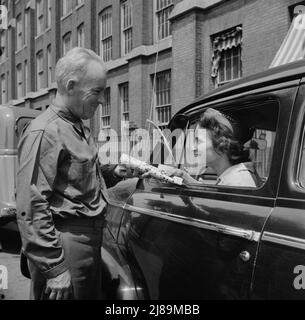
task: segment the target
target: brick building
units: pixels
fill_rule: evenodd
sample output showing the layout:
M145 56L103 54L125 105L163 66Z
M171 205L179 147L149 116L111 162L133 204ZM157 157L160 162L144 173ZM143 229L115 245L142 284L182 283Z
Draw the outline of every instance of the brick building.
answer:
M154 119L160 126L164 125L175 112L198 96L224 83L268 68L286 34L293 16L293 7L301 2L297 0L114 0L8 0L0 2L7 8L7 20L2 6L1 18L1 44L2 54L0 62L1 91L0 98L1 103L44 110L56 92L54 81L54 70L56 62L66 51L75 46L82 46L93 49L103 57L109 70L105 105L100 108L91 124L96 138L101 128L107 137L110 127L121 133L127 122L130 127L145 127L147 118Z

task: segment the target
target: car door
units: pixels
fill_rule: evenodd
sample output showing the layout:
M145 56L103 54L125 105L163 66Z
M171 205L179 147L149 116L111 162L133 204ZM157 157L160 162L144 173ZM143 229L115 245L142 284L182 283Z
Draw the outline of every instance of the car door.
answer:
M259 109L260 100L267 103L261 105L262 114L270 101L277 104L278 110L277 133L273 142L273 153L267 161L270 165L272 159L276 159L268 172L268 176L263 186L257 189L237 188L202 184L198 185L178 186L162 183L152 178L143 180L136 191L129 199L124 208L124 216L122 221L118 239L126 260L134 268L137 290L146 291L145 297L152 299L242 299L249 298L249 295L259 242L263 228L275 204L275 197L282 157L289 119L289 113L296 90L295 86L291 88L278 88L272 96L255 94L238 100L229 101L233 105L248 105L254 102Z
M305 145L304 141L305 125L305 82L303 78L295 104L287 141L280 185L275 207L264 229L260 246L251 297L254 299L305 299L305 185Z

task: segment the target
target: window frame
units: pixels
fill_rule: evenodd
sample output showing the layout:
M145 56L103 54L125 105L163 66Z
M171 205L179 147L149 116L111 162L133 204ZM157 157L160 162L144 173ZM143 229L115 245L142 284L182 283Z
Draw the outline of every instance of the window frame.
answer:
M106 87L104 92L105 100L104 98L105 102L104 104L100 106L100 129L110 129L111 127L111 91L110 87ZM104 125L104 120L109 124ZM106 113L103 111L107 111Z
M17 99L21 99L22 98L24 94L23 85L23 72L22 63L20 63L16 65L16 89Z
M160 36L159 20L158 19L161 12L162 15L162 11L164 15L164 11L169 11L168 17L169 16L175 5L173 0L154 0L153 4L154 20L154 37L155 43L159 43L158 42L171 36L172 35L171 24L168 18L163 23L163 25L167 26L168 32L169 33L164 36ZM159 8L158 7L158 3L160 3L163 1L172 1L163 7Z
M29 91L28 85L29 83L28 79L29 71L28 66L28 62L26 59L24 62L24 94L26 95Z
M105 62L110 62L113 58L113 43L112 39L113 29L113 22L112 9L111 5L100 12L98 20L99 24L99 38L98 36L99 42L99 54ZM105 20L105 23L103 23L103 16L106 19L110 19L110 23L109 21Z
M48 0L46 1L47 5L47 9L46 22L46 27L47 29L51 28L52 14L52 4L51 6L52 0Z
M129 83L127 82L120 84L119 89L120 97L120 101L121 129L123 131L129 123L130 119L130 112L129 93ZM127 100L127 105L125 103Z
M47 47L47 86L49 87L53 81L53 76L52 71L53 73L52 62L52 47L50 43Z
M36 53L36 91L38 91L44 88L44 84L43 77L44 76L43 59L44 55L43 54L43 50L41 50Z
M7 82L6 77L8 76L4 73L2 74L1 75L1 104L6 104L8 102L7 91ZM4 87L3 85L4 83ZM3 98L4 96L4 100Z
M84 49L85 45L85 31L84 26L85 26L84 22L80 24L79 24L77 28L77 41L78 47L83 47Z
M234 186L230 186L210 184L205 184L201 182L188 184L187 188L190 189L199 191L201 190L222 191L229 191L236 192L236 191L245 193L254 192L264 189L267 185L270 177L271 167L275 153L276 140L278 133L278 126L280 119L280 102L276 98L271 96L271 100L269 102L268 97L265 97L261 100L255 100L257 102L247 107L253 110L259 107L263 108L261 105L262 102L274 104L274 109L275 107L277 112L276 125L276 129L274 137L270 155L268 159L269 163L268 176L263 182L261 186L255 188L249 187ZM182 130L190 129L193 123L198 117L205 110L210 107L219 110L229 107L234 109L237 113L238 109L242 109L242 107L234 108L234 105L239 104L235 101L230 100L224 103L213 105L213 103L210 105L204 105L198 106L198 109L190 114L186 114L190 117L189 118L188 126ZM182 152L181 157L185 157L186 139L186 134L184 142L184 148ZM183 165L179 164L179 168L183 168ZM305 126L304 131L305 133Z
M44 0L36 0L36 36L38 36L42 34L45 28L44 21Z
M7 34L7 30L3 30L5 29L1 30L0 29L1 34L0 35L0 43L1 49L3 48L2 54L0 58L0 63L4 62L6 60L8 52L7 54L7 45L8 41ZM4 43L1 42L5 41L4 42Z
M217 80L216 87L221 86L232 81L239 79L242 77L242 49L241 45L236 46L238 47L233 47L230 49L224 50L221 54L222 56L219 64L219 68L217 76ZM224 72L224 80L220 81L221 73L221 65L223 59L223 55L227 54L229 51L231 54L230 58L231 62L231 67L230 71L232 76L229 80L227 77L227 72L226 63L229 59L227 58L223 60L225 61L223 70ZM238 64L238 77L234 78L234 59L236 56L239 57ZM238 52L238 55L234 55L233 52L234 48L237 48Z
M65 33L62 38L62 56L64 56L71 48L72 50L72 32L70 31L66 33ZM69 48L66 47L67 39L69 39Z
M21 13L17 15L16 20L16 51L22 50L24 43L23 35L24 37L23 30L23 18Z
M153 76L154 89L153 87L154 102L155 100L154 106L153 119L156 124L160 127L166 127L170 120L172 116L172 73L170 68L169 70L165 70L157 73ZM168 87L164 87L164 90L159 90L158 92L158 81L162 76L166 77L167 75L169 76L170 86ZM158 95L159 94L165 93L165 98L168 91L169 91L169 101L165 101L170 103L168 103L158 104ZM168 120L167 122L159 122L159 118L158 115L159 109L164 109L164 117L169 119ZM159 99L162 100L161 96ZM165 109L169 109L169 111L167 110Z
M124 56L128 54L132 51L133 33L133 6L131 0L122 0L120 5L121 25L121 56ZM125 14L124 16L125 11L124 11L127 6L127 20L130 20L130 22L126 27L125 24ZM130 17L128 17L128 13L130 13ZM126 41L128 44L128 46L126 46Z
M62 17L64 17L70 14L73 10L73 0L62 0L61 4L62 4L61 8L62 12Z

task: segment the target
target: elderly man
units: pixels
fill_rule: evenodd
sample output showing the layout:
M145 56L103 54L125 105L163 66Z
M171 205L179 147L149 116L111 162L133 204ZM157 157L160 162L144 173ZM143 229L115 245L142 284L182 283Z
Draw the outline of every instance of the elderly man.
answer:
M99 299L101 294L100 281L101 264L100 249L102 236L101 229L103 213L107 205L106 185L98 162L97 149L89 130L82 121L93 117L98 106L103 102L106 83L106 68L101 58L92 51L82 48L74 48L58 61L55 72L58 89L55 99L48 109L32 122L24 132L19 144L19 169L17 181L17 218L23 245L23 253L27 258L32 281L31 296L35 299ZM125 175L125 171L119 166L109 166L106 173L108 177L119 177Z

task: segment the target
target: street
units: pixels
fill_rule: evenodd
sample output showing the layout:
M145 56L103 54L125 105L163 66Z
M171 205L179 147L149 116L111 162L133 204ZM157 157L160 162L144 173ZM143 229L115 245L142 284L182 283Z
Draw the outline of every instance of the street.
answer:
M8 271L8 289L6 290L0 288L0 300L28 300L29 296L30 284L30 280L26 278L21 274L19 266L19 262L20 240L16 233L0 229L0 241L2 244L2 250L0 253L0 265L5 266Z

